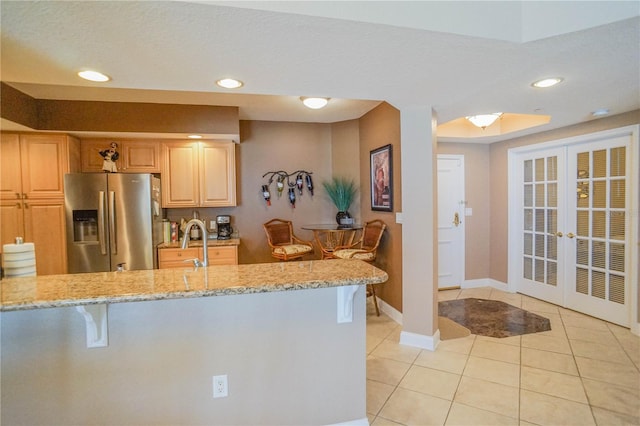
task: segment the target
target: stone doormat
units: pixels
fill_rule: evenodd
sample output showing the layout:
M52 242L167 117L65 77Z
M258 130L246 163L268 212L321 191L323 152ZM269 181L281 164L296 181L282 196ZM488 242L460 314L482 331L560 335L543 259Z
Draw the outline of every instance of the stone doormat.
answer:
M448 318L469 329L471 333L491 337L502 338L551 330L550 321L546 318L500 301L471 298L439 302L439 315Z

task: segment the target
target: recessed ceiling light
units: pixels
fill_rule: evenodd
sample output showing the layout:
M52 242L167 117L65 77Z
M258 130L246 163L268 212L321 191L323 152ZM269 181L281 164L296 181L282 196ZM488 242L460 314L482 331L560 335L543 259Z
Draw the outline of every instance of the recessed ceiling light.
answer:
M537 81L531 84L533 87L540 88L546 88L551 87L563 81L563 78L559 77L555 77L551 78L547 78L540 80Z
M243 82L235 79L228 78L224 78L217 81L216 82L217 85L224 88L231 89L235 89L240 87L243 86Z
M503 112L497 112L495 113L487 114L483 114L471 116L466 116L465 118L477 127L484 129L489 126L493 124L496 120L502 116Z
M200 139L203 137L200 135L196 134L195 134L188 135L188 138L193 139Z
M86 71L82 71L78 72L78 76L79 76L84 79L91 81L98 82L105 82L110 80L110 77L106 75L96 71L90 70L84 70Z
M326 106L328 103L329 98L313 97L301 97L300 99L306 107L313 109L320 109Z
M605 108L601 108L594 111L593 111L591 115L594 117L599 117L608 115L610 111L608 111L610 110Z

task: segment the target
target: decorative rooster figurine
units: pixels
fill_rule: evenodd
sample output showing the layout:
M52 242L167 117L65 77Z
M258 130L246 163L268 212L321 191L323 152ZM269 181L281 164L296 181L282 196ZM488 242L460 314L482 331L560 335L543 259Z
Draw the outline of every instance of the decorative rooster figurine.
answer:
M301 173L297 175L296 180L296 185L299 191L299 194L302 195L303 193L303 178Z
M312 179L310 175L308 174L306 174L305 178L307 187L312 197L314 193L313 192L314 189Z
M296 199L295 192L294 188L292 186L288 191L289 200L293 208L295 208Z
M277 179L277 184L276 182L278 198L280 198L282 194L284 186L284 177L281 175L279 175Z
M271 202L270 200L271 196L269 190L268 185L262 185L262 193L265 200L267 204L267 206L271 206Z

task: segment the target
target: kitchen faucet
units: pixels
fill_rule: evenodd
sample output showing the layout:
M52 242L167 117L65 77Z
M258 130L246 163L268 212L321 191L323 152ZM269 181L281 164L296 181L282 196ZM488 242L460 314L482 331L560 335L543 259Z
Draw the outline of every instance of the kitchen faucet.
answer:
M208 250L207 246L208 238L206 227L203 221L194 218L188 221L185 228L181 248L184 249L188 247L189 241L189 236L191 228L195 225L199 227L202 231L203 247L203 260L201 266L208 266Z

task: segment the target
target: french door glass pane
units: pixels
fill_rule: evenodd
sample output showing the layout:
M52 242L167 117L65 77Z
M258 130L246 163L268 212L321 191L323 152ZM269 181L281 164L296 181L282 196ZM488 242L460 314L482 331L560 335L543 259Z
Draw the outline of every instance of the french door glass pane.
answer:
M524 209L524 229L528 231L532 231L533 229L533 210L531 209Z
M593 151L593 177L598 178L605 177L606 173L607 163L606 158L607 150L599 150L597 151Z
M610 176L614 177L621 176L625 176L626 153L624 147L620 147L611 149L610 168Z
M620 211L618 212L611 212L609 218L609 238L615 240L625 240L625 211Z
M625 250L626 166L626 147L616 147L577 153L577 187L576 232L578 237L576 243L576 292L622 304L625 304Z
M557 155L523 161L523 179L524 231L523 274L524 278L545 284L557 286L557 263L558 251L556 234L558 223L557 211L558 207L558 162Z
M524 182L532 182L533 178L533 164L532 160L527 160L525 161L524 162Z

